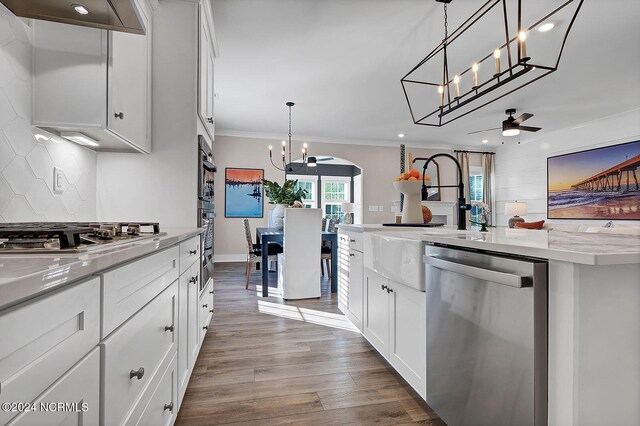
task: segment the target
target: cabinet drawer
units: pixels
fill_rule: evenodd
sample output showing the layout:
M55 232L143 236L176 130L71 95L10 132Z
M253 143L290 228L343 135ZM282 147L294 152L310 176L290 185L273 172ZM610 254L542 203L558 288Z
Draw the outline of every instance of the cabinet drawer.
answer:
M163 360L172 356L176 349L175 328L176 324L177 302L177 280L102 343L103 351L103 375L102 382L104 411L103 424L110 425L120 424L131 416L131 411L138 403L141 396L149 387ZM139 376L133 376L137 371Z
M364 248L363 239L363 233L350 232L346 231L341 231L342 234L341 237L345 242L349 244L349 249L364 252L363 246Z
M102 283L102 294L103 314L102 337L104 338L151 300L170 284L178 278L178 264L179 250L177 246L134 262L103 274Z
M26 302L0 314L0 402L31 402L98 344L100 332L100 286L98 277L60 291ZM18 413L0 411L0 424L4 424Z
M188 240L184 242L179 245L180 253L180 274L187 270L194 262L200 259L200 236L197 236Z
M200 336L199 343L201 343L206 335L213 315L213 295L211 292L213 289L213 281L210 281L209 284L201 295L199 301L198 307L199 313L199 324Z
M127 423L131 425L166 426L170 425L174 422L178 411L177 394L177 356L174 354L166 367L159 371L139 405Z
M90 426L99 424L99 386L100 364L100 351L97 346L81 361L65 374L44 393L34 401L39 411L23 412L8 424L14 426L44 426L65 425ZM73 407L67 407L61 411L50 409L50 411L41 410L42 404L46 407L58 403L73 404Z

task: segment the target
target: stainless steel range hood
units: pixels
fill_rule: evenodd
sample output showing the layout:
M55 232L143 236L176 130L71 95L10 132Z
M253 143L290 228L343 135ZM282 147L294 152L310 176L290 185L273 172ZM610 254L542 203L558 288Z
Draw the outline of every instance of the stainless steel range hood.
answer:
M71 0L67 1L55 0L0 0L11 12L20 17L58 22L63 23L138 34L145 35L145 29L139 18L134 0ZM86 14L80 13L76 9L80 10Z

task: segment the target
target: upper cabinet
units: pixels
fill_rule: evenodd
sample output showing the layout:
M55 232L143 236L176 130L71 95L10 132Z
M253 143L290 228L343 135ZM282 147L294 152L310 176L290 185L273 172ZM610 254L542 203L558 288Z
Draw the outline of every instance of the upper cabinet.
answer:
M78 134L86 136L100 145L89 147L96 150L151 153L151 70L152 10L146 0L135 1L140 18L146 29L146 36L35 20L33 24L34 63L34 99L33 124L58 134Z
M214 140L215 127L214 104L214 62L217 55L217 49L210 2L205 2L200 3L199 18L199 44L198 85L198 115L211 140Z

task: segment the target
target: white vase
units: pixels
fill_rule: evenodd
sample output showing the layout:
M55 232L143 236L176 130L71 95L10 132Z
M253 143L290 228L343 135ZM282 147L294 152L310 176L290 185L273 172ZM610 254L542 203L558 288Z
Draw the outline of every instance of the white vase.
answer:
M284 225L284 217L285 209L289 206L285 204L276 204L274 209L271 214L272 222L274 228L279 229L283 229Z
M421 204L421 193L422 181L417 180L395 181L393 183L396 190L404 194L404 199L401 222L409 224L420 224L424 223Z

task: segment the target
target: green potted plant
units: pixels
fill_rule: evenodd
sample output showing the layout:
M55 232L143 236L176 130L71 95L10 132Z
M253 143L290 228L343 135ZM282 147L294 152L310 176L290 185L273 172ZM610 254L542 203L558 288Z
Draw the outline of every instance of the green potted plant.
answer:
M306 190L302 188L296 188L297 180L286 180L282 186L276 182L264 179L263 183L265 187L265 194L270 199L269 203L276 205L272 213L272 221L275 228L282 228L284 225L284 209L290 206L297 201L301 202L308 194Z

